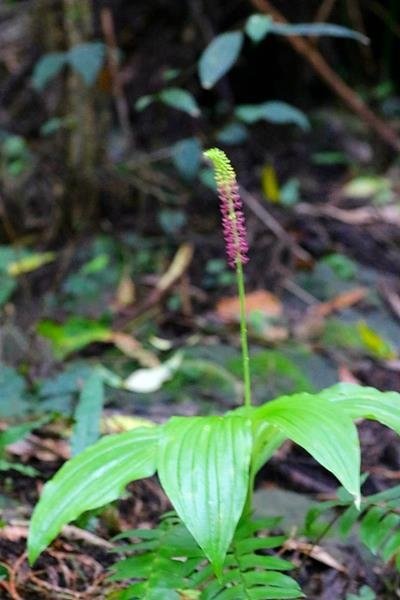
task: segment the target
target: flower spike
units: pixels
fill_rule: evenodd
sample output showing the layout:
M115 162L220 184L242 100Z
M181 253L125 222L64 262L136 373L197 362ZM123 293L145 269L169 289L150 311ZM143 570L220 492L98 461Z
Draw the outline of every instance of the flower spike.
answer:
M220 201L220 206L222 217L223 232L226 245L226 250L229 264L233 269L239 264L245 264L248 260L248 246L246 236L246 229L244 216L235 172L230 161L224 152L217 148L213 148L204 152L204 156L211 161L214 170L214 174Z

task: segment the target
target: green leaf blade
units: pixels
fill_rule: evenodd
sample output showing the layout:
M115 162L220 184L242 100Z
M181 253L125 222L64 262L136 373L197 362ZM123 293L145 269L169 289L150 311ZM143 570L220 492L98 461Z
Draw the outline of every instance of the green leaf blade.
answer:
M318 395L304 393L279 398L255 410L253 415L257 419L264 419L279 428L282 432L312 455L321 465L334 474L341 483L355 498L358 504L360 498L360 448L356 429L350 417L339 407Z
M169 106L187 113L192 117L196 118L200 116L200 109L193 95L184 89L178 88L168 88L160 92L159 97L160 101Z
M161 442L158 468L160 480L177 513L213 565L217 573L221 572L224 560L245 504L249 479L249 469L252 443L251 423L248 419L228 416L224 418L215 417L174 418L165 427Z
M79 401L75 413L75 423L71 443L72 456L75 456L92 444L100 437L100 422L104 400L104 390L103 379L99 373L94 371L83 385L80 395Z
M382 392L373 388L347 383L340 383L326 389L319 393L319 396L341 406L352 419L364 418L378 421L397 432L400 436L400 394L396 392Z
M253 104L239 105L235 110L235 114L238 119L248 124L252 124L258 121L262 120L276 124L295 124L305 131L310 130L310 124L306 115L299 109L285 102L279 101L269 101L259 104Z
M96 81L105 59L105 46L103 42L95 41L79 44L70 49L67 54L67 60L72 69L80 75L87 86L92 86Z
M39 91L43 90L47 83L52 79L58 75L66 63L66 52L53 52L45 55L39 59L34 68L32 76L32 84L35 89Z
M159 428L140 428L132 431L105 437L66 463L45 486L39 502L36 506L31 521L28 542L28 554L31 564L57 535L65 524L72 521L85 511L98 508L118 498L122 493L126 484L134 480L150 476L155 473L156 466Z
M188 181L192 181L198 173L201 162L201 156L202 148L198 138L185 138L175 144L172 149L173 153L172 158L174 165L182 177Z
M202 87L206 89L211 89L221 77L223 77L231 68L236 61L243 45L243 33L239 31L222 33L214 38L203 52L199 60L199 76Z
M271 16L267 15L259 14L252 14L247 20L245 26L245 30L246 34L250 37L253 42L258 43L271 31L271 27L273 23Z

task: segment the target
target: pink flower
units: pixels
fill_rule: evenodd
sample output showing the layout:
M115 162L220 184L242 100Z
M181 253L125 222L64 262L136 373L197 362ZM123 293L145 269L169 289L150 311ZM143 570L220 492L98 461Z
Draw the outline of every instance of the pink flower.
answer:
M246 228L241 199L235 173L231 164L224 152L214 147L203 154L212 162L214 168L222 218L222 224L228 260L228 264L234 269L239 263L244 264L248 262L248 246L246 236Z
M248 246L246 236L246 231L245 220L242 208L242 204L239 193L239 189L236 181L233 181L228 184L218 186L218 193L220 200L220 208L222 216L222 223L228 261L229 265L234 268L238 262L244 264L248 262Z

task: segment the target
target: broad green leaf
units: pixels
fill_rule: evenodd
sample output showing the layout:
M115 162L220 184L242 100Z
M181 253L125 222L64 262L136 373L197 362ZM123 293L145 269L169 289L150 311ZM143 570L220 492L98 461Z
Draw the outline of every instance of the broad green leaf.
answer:
M104 400L104 386L102 377L98 372L93 371L82 387L78 404L74 415L75 421L71 442L71 447L72 455L76 455L95 442L100 437L100 428L101 418Z
M286 438L280 429L266 422L258 422L254 428L253 457L252 464L253 474L255 475L272 456L278 448L282 445Z
M140 428L132 431L105 437L66 463L45 486L40 499L34 510L31 521L28 542L29 561L32 564L43 550L48 546L61 530L64 525L74 520L85 511L101 507L115 500L122 494L125 487L131 481L153 475L156 469L159 428Z
M356 429L351 419L344 410L320 396L304 393L279 398L262 406L254 411L253 418L258 419L264 419L269 423L274 425L288 437L305 449L322 465L334 474L346 489L355 497L356 503L360 501L360 448Z
M320 392L318 396L340 405L352 419L364 418L378 421L397 432L400 436L400 394L396 392L382 392L374 388L361 386L348 383L339 383Z
M193 117L200 117L200 110L198 105L195 99L192 94L183 89L179 88L169 88L164 90L160 93L158 97L163 103L176 109L187 113Z
M277 124L294 124L307 131L310 127L308 119L304 113L298 109L284 102L278 101L270 101L265 103L257 104L240 105L235 109L235 114L237 118L246 123L251 124L256 122L262 120Z
M230 145L234 145L239 144L245 141L248 137L248 132L247 128L243 124L235 122L231 122L219 131L216 137L217 141L223 144Z
M271 16L267 15L259 14L252 14L247 20L245 26L245 32L253 41L257 43L261 41L271 30L271 26L273 22Z
M243 33L238 31L224 33L215 37L203 52L199 60L199 75L201 84L204 88L209 89L213 87L218 80L228 72L236 61L242 48L243 40Z
M179 141L172 147L172 158L174 165L182 177L190 181L194 179L198 173L201 162L202 148L198 138L188 138Z
M71 353L79 350L93 342L106 342L111 340L111 331L109 327L101 322L88 319L81 317L72 317L63 324L59 324L49 320L44 320L39 323L38 328L39 334L50 339L56 356L61 359Z
M249 469L252 443L251 420L236 416L218 417L211 417L173 418L165 427L160 442L158 469L160 480L177 513L209 559L217 573L221 572L222 566L246 500L249 478Z
M45 55L37 62L34 68L32 76L32 83L34 88L39 91L43 89L49 81L55 77L61 70L67 61L66 52L53 52Z
M94 84L104 62L105 56L105 45L101 42L95 41L93 42L88 42L77 45L70 49L67 54L67 60L70 65L82 78L87 86L90 86Z
M285 24L273 23L270 28L271 33L279 35L289 36L293 35L300 36L320 36L344 38L353 39L363 44L368 45L369 43L369 38L359 32L339 25L327 23L309 23Z

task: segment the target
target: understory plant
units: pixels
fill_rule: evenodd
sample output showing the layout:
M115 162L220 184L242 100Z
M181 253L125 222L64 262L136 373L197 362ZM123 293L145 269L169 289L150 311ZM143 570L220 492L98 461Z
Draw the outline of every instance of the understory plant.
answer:
M319 540L323 537L334 534L346 539L354 529L361 541L370 551L384 562L392 561L399 572L400 570L400 484L386 490L366 496L361 499L361 505L359 510L355 507L351 497L343 488L339 488L334 499L319 503L309 510L305 522L305 533L309 538ZM367 475L362 476L366 480Z
M140 428L105 437L67 462L44 488L31 520L28 544L29 558L31 564L59 533L65 524L78 518L83 512L98 508L119 498L129 482L157 474L175 512L164 520L155 531L135 531L128 533L136 542L132 549L134 555L118 563L114 578L131 578L133 583L120 598L200 598L204 600L299 598L303 595L297 582L281 572L292 568L290 563L270 553L282 540L273 535L274 522L252 520L252 495L256 474L286 439L290 439L310 453L321 465L334 474L351 498L352 511L358 511L362 503L360 491L360 445L354 421L361 418L375 419L400 433L400 394L349 384L339 384L315 394L299 393L281 397L260 406L252 405L249 354L247 340L244 279L243 268L248 259L245 223L236 176L229 160L221 150L213 148L204 153L214 169L222 216L222 224L229 265L235 270L240 302L240 326L243 369L243 405L221 416L173 417L165 424Z

